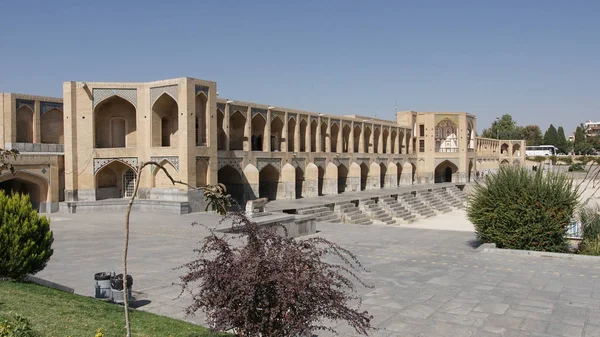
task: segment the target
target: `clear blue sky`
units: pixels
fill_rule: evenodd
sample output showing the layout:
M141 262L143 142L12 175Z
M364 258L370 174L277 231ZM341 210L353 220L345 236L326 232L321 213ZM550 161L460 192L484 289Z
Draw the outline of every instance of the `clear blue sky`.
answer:
M396 100L399 110L436 111L466 111L477 115L479 131L503 113L511 113L519 124L539 124L544 131L550 123L564 126L568 135L578 123L587 119L600 120L599 98L600 88L600 1L457 1L280 1L153 1L28 1L0 0L0 91L62 96L62 81L146 81L185 76L217 81L220 96L334 114L363 114L392 119Z

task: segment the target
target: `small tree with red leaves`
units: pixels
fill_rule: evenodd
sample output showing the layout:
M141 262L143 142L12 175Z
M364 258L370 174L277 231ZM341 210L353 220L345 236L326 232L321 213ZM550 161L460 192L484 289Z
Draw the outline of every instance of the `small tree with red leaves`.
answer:
M353 281L369 288L358 276L359 272L366 271L353 253L324 238L293 239L277 234L276 227L260 226L252 222L242 212L232 212L226 217L233 221L233 229L239 236L237 241L232 235L211 233L201 243L201 247L195 250L199 257L179 268L187 269L187 274L181 277L182 289L191 293L193 304L186 310L189 316L200 310L204 311L212 328L219 331L231 330L238 336L303 336L317 330L336 331L323 323L323 319L334 321L345 321L360 334L367 335L371 327L371 317L367 311L360 311L360 300ZM350 301L357 301L357 308L351 308ZM327 259L337 261L327 263Z

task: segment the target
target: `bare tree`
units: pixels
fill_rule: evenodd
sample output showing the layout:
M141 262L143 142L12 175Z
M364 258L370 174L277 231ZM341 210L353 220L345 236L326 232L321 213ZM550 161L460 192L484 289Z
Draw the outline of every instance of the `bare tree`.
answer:
M196 187L182 181L176 180L170 175L163 165L153 161L141 162L137 168L135 185L133 193L127 205L125 220L124 237L123 262L123 278L124 300L124 304L126 331L126 336L131 337L131 327L129 313L129 300L127 294L127 262L130 233L130 216L133 204L137 195L142 175L143 169L148 166L155 166L164 172L173 185L177 184L186 186L191 189L198 190L204 190L204 195L208 203L206 210L210 207L214 211L222 215L226 214L227 210L231 205L231 197L226 194L226 189L224 185L220 184L204 187Z

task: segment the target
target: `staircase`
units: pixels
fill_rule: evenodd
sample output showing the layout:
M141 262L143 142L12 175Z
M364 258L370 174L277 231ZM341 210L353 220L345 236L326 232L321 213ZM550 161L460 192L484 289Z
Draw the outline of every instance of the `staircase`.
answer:
M418 191L417 196L437 212L440 213L444 213L452 211L452 208L436 197L432 191L428 190L426 191L419 192Z
M334 209L334 214L344 223L354 224L369 225L373 223L355 204L349 201L341 202L335 204Z
M391 214L390 214L385 210L379 204L374 201L376 200L369 199L359 201L359 207L370 219L379 223L392 224L396 223Z
M422 218L428 218L436 215L435 211L422 201L413 194L411 193L404 193L398 197L398 201L404 206L406 206L408 210L412 213L417 214Z
M467 193L466 193L462 190L456 186L452 186L454 187L449 187L446 189L450 194L454 196L460 200L464 202L467 201Z
M330 208L325 206L317 206L298 210L297 213L299 215L316 215L316 222L337 222L338 218Z
M393 219L398 223L413 223L416 219L416 215L412 214L409 210L399 203L397 200L390 196L386 196L388 197L383 197L379 199L379 204L392 215Z
M443 200L449 205L457 209L465 208L464 207L464 201L460 197L456 196L450 192L446 189L439 189L441 190L436 190L437 194L438 197Z

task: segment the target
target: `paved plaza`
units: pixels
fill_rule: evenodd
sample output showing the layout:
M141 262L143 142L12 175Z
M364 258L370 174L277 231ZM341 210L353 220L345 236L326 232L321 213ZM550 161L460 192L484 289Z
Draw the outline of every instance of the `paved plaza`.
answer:
M366 226L323 223L317 225L318 235L332 240L355 253L370 272L362 274L363 279L375 289L358 288L364 296L363 307L374 315L374 325L380 329L371 336L518 336L522 337L577 336L600 336L600 260L557 259L545 257L482 252L475 249L473 229L465 218L464 211L456 211L421 221L409 228L404 225L374 225ZM133 214L130 256L130 273L134 278L134 290L141 309L203 324L203 316L185 317L183 310L190 303L187 296L177 299L181 289L175 284L182 271L172 269L194 258L192 250L207 233L206 228L189 226L194 220L214 227L220 217L210 214L175 215L137 212ZM46 269L37 276L75 289L76 293L93 296L93 274L100 271L121 269L124 213L107 214L52 214L55 253ZM343 324L331 322L343 336L356 336L353 330Z

